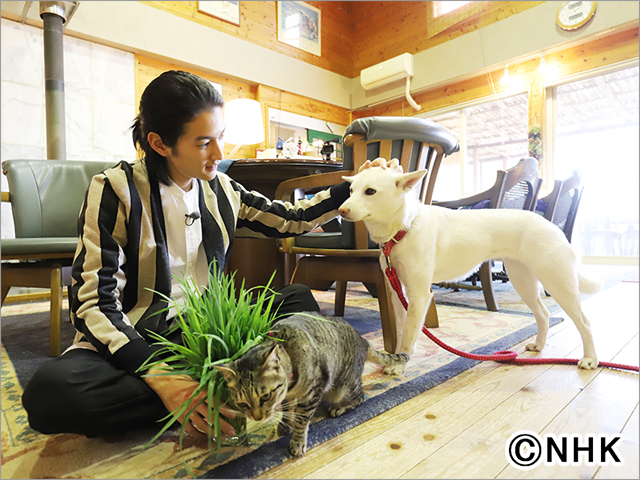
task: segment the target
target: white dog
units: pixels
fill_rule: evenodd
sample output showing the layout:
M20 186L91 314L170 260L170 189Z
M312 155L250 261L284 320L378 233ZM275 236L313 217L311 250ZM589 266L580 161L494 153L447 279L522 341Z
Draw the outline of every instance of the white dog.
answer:
M580 293L596 293L603 285L578 273L579 257L559 228L539 215L529 211L502 209L455 210L422 204L413 189L422 179L426 171L403 174L388 168L365 168L354 177L343 177L351 183L351 197L339 207L340 216L349 221L364 221L372 240L382 245L391 240L399 231L406 230L406 234L391 250L389 258L405 290L409 305L406 314L393 290L391 294L397 321L397 352L412 354L432 296L430 284L465 278L483 262L490 259L502 259L514 288L533 312L537 323L537 336L535 342L526 346L528 350L541 351L546 343L549 313L540 297L538 279L575 323L582 338L584 354L578 364L580 368L595 369L598 364L589 322L581 308ZM385 270L387 265L385 257L381 254L381 267Z

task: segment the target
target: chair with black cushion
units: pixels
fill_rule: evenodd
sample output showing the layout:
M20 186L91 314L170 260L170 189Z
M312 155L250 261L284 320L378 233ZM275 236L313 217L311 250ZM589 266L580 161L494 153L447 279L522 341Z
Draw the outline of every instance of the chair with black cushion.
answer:
M563 180L554 180L554 190L546 196L538 200L535 209L536 213L542 214L545 218L562 230L569 242L571 242L572 234L579 205L581 200L584 186L581 188L582 172L575 170L569 177Z
M443 158L459 150L459 146L455 138L448 130L429 120L410 117L369 117L356 120L349 125L344 133L343 171L309 176L285 181L277 189L276 198L291 201L309 192L341 183L344 176L355 175L366 161L381 157L389 160L397 157L405 172L423 169L428 171L420 188L420 198L426 204L430 203L438 171ZM389 292L379 261L381 252L377 245L369 239L364 223L341 221L340 231L334 232L311 233L282 241L282 250L286 255L288 268L293 271L291 283L300 283L314 287L324 281L326 286L336 281L335 315L344 316L346 286L348 281L364 283L370 292L378 298L385 348L388 352L394 352L396 341L395 317L388 295L396 293ZM433 303L427 315L427 326L437 326L437 313Z
M2 239L1 250L1 299L3 304L11 286L51 288L50 323L50 356L60 355L60 322L62 307L63 288L71 285L71 265L78 242L77 222L86 191L93 176L105 169L113 166L115 162L92 161L27 160L15 160L3 161L3 171L7 177L9 188L8 198L12 206L16 239ZM3 192L3 200L8 197Z
M535 207L538 194L542 184L542 180L539 175L537 159L526 157L519 161L517 165L507 170L499 170L494 184L490 189L472 196L453 201L433 202L433 205L454 209L490 208L497 209L519 209L533 211ZM444 282L438 285L446 288L473 288L479 277L487 308L491 311L499 311L492 284L494 279L491 269L491 261L486 261L481 266L478 272L468 279L472 282L471 286L464 283Z

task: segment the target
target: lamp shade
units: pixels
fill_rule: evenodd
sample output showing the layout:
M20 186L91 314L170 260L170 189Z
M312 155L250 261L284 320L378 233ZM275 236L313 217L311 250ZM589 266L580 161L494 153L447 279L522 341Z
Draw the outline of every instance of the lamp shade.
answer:
M260 102L250 99L234 99L225 103L225 118L226 128L224 137L225 142L237 145L249 145L261 143L265 140L262 112Z

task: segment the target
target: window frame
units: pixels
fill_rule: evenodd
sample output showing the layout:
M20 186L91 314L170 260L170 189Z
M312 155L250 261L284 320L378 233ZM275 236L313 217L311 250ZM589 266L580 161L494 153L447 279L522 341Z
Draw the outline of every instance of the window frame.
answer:
M439 115L458 111L459 116L460 134L458 140L460 147L459 155L460 169L460 197L471 195L465 193L465 183L466 165L469 159L466 138L467 131L466 118L464 114L464 109L484 104L501 100L523 94L527 94L527 105L529 108L530 94L530 86L521 88L517 88L474 99L416 115L416 117L427 119Z

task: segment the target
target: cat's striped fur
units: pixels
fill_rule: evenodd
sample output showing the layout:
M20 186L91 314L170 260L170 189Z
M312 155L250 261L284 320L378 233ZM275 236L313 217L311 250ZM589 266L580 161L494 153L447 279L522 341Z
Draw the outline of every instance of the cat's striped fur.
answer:
M279 434L292 433L289 449L293 455L300 456L306 452L308 425L322 399L330 405L329 415L335 417L359 405L364 399L361 377L366 359L384 366L386 372L402 372L409 358L406 354L395 355L376 351L356 331L353 327L339 317L319 317L314 314L298 314L275 323L269 337L235 361L218 368L225 378L232 398L238 410L249 418L258 421L268 420L275 411L283 411L278 430Z

